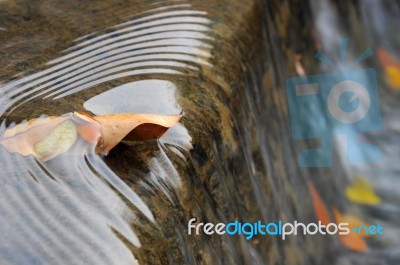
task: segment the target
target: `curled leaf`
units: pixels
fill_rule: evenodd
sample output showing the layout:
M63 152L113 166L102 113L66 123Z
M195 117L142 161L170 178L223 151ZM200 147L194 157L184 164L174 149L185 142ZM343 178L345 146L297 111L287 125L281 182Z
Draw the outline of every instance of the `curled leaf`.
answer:
M78 118L75 121L79 135L88 142L97 144L101 136L101 125L89 115L87 114L82 113L74 112L74 115Z
M96 147L96 152L106 154L122 140L148 140L157 139L163 135L168 129L176 124L180 119L182 115L166 115L144 114L112 114L106 115L96 116L92 118L101 124L101 137Z
M3 138L0 142L9 152L17 152L24 156L31 155L38 156L35 150L34 145L43 139L54 129L61 123L67 119L63 117L49 117L47 118L37 119L26 122L16 126L14 128L8 129L3 133Z
M43 117L29 120L29 121L19 124L12 128L8 128L3 134L3 138L7 138L15 136L20 133L24 133L28 131L29 130L33 130L28 134L46 134L45 130L40 126L44 126L47 128L52 129L60 123L66 119L67 118L51 116L49 117Z
M67 114L60 117L50 117L34 119L11 128L4 130L3 138L0 142L8 151L20 153L25 156L33 155L45 161L53 158L68 151L78 139L78 135L92 146L96 146L95 150L98 153L106 154L122 140L131 140L142 141L156 139L162 136L169 128L177 123L180 119L181 115L130 114L116 114L97 116L92 116L75 112L74 114Z

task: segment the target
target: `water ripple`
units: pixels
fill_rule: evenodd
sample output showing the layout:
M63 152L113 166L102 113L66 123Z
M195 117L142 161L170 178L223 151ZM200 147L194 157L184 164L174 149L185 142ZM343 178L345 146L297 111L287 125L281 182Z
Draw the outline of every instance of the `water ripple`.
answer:
M64 51L66 54L47 63L50 67L37 73L0 85L1 96L0 103L2 113L12 106L18 107L35 98L43 96L58 99L113 80L131 76L155 73L173 75L182 75L187 71L199 72L201 67L212 67L208 61L211 56L210 51L213 39L209 36L211 21L206 17L207 13L203 11L184 9L170 11L174 8L188 7L188 5L178 4L170 7L158 8L149 11L150 14L143 13L144 16L116 25L103 34L90 34L78 40L76 44Z
M142 243L137 233L132 228L133 224L140 223L151 227L157 222L146 202L112 171L99 155L93 153L93 145L79 143L73 155L62 155L46 162L31 157L9 152L0 146L1 167L0 184L0 256L0 264L66 264L117 264L138 264L133 250L141 247ZM192 10L190 4L176 3L169 6L157 7L135 15L125 22L98 33L88 34L75 40L71 47L63 51L61 56L48 62L43 70L0 84L0 115L24 107L34 99L45 99L56 100L106 83L112 80L122 80L127 77L154 74L158 76L188 76L200 73L203 68L212 68L210 62L213 39L210 35L212 22L204 11ZM180 187L180 176L166 152L171 151L183 160L183 153L191 148L191 139L183 125L179 124L167 133L158 144L159 153L148 161L150 172L148 176L173 203L170 187ZM0 132L1 136L6 128L3 120ZM162 83L162 79L155 82Z

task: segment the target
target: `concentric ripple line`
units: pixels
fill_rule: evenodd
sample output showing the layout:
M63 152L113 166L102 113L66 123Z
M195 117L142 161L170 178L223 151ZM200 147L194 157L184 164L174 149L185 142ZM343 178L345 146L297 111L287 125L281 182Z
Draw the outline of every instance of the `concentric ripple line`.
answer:
M180 75L185 75L181 72L176 70L169 69L155 68L148 68L146 69L129 71L122 73L110 76L91 82L67 92L63 93L59 95L56 94L62 92L56 91L50 95L57 95L54 99L58 99L63 97L80 91L108 81L114 80L123 77L139 75L150 74L157 74L157 73L161 74ZM0 107L0 112L4 112L14 105L11 103L3 103ZM21 103L11 109L12 111L23 104ZM20 96L18 98L22 100L23 96ZM15 98L13 102L17 101ZM36 97L31 97L34 98Z
M136 15L132 16L128 16L131 18L136 17L138 15L139 15L156 12L163 10L173 9L178 8L189 8L193 5L185 3L184 3L183 4L179 4L166 6L162 6L157 8L152 9L141 12ZM160 2L161 5L163 5L166 3L164 2Z
M170 6L154 8L135 15L132 20L119 24L111 28L112 31L103 34L95 33L89 34L75 40L76 44L65 50L66 54L47 63L51 67L37 73L0 85L0 110L5 111L19 101L18 107L30 100L44 95L48 97L55 96L54 100L63 97L111 80L133 75L157 73L162 74L183 75L182 69L193 71L199 71L201 67L212 67L208 60L211 56L212 43L214 39L210 35L212 21L206 17L207 11L191 10L189 4L176 4Z
M61 89L59 89L46 96L45 98L49 97L55 94L73 89L81 89L81 85L89 84L90 81L95 80L100 80L101 77L105 76L109 76L114 73L130 69L131 68L136 69L138 74L146 72L140 72L148 69L139 70L139 68L147 66L148 67L161 67L152 69L163 69L162 66L179 67L186 67L189 69L197 69L192 66L182 63L178 62L160 61L152 61L150 62L142 62L130 64L123 65L119 67L110 68L109 70L101 71L97 71L100 73L95 74L94 70L88 78L82 79L67 86ZM164 73L175 74L183 74L183 73L166 68L165 69ZM50 92L48 90L44 92Z
M152 41L167 39L177 39L175 43L179 42L178 38L190 39L201 40L210 40L210 37L201 32L178 30L173 30L175 31L170 31L146 35L132 39L128 38L138 35L135 33L128 34L103 41L92 45L70 54L57 59L57 62L68 59L73 58L75 59L69 61L70 65L77 60L86 58L94 56L116 48L121 47L132 44L142 45L143 46L151 44L145 41ZM199 43L198 46L207 46L206 43ZM110 45L105 45L110 43Z
M58 99L72 94L80 91L83 89L89 88L96 85L123 77L138 75L145 74L152 74L156 73L167 74L184 75L183 73L175 70L167 69L153 68L155 69L147 69L130 71L119 74L114 75L94 81L77 88L71 90L57 95L57 93L61 93L58 91L51 94L57 96L53 99Z
M167 66L181 68L185 68L194 70L198 70L198 68L185 63L173 61L161 60L146 61L131 63L130 62L138 61L133 57L107 64L92 70L76 76L67 82L58 84L50 89L38 93L35 97L42 95L58 88L65 86L61 91L61 89L55 92L60 92L89 82L90 81L101 77L106 76L112 73L130 69L130 68L137 69L143 67L158 67ZM71 84L65 87L69 83ZM45 96L47 97L51 95Z
M52 79L58 76L62 76L67 73L71 72L76 69L80 71L80 67L94 61L99 61L109 57L123 53L132 50L137 50L136 54L143 53L143 49L139 48L145 48L147 44L141 44L122 46L125 44L133 44L137 43L131 40L126 42L104 47L86 54L67 61L57 66L44 71L45 73L52 72L49 70L57 70L61 68L62 70L58 71L54 71L51 74L19 87L8 93L9 98L16 95L27 89L44 82ZM158 40L158 42L149 42L150 47L167 46L169 42L176 46L180 45L189 47L196 46L210 47L209 45L195 39L188 39L184 38L175 40L173 39ZM203 50L199 49L195 49L197 55L205 57L209 57L211 55ZM48 86L52 85L55 82L51 81ZM185 48L181 48L181 52L185 50ZM202 37L201 35L193 37ZM178 35L182 32L177 32ZM158 52L163 52L162 50Z
M6 95L10 98L28 89L25 93L14 98L14 102L20 99L47 87L54 86L48 89L50 91L55 89L54 85L56 82L58 88L59 84L69 83L70 80L66 79L66 74L70 76L80 75L79 74L82 70L82 66L87 65L92 62L102 64L104 62L103 58L117 59L114 55L120 55L124 56L125 52L133 49L129 46L118 49L113 50L109 53L104 53L97 58L91 58L82 61L62 70L49 75L42 79L37 80L25 85L18 87ZM179 53L195 55L199 55L200 54L204 57L209 57L209 54L206 52L197 48L193 48L189 46L180 46L176 46L155 48L141 49L134 51L131 56L134 57L143 54L160 53L172 51L172 52ZM35 88L31 88L37 85L48 80L51 81ZM204 63L200 60L204 65L209 66L209 63ZM72 69L79 69L79 71L72 71ZM178 56L175 60L181 60ZM7 98L3 98L3 101L7 101Z
M163 17L169 17L183 15L207 15L207 12L203 11L191 10L177 10L179 11L174 11L162 13L154 15L152 15L138 19L122 23L114 27L120 27L128 25L136 24L136 23L150 20L157 19Z
M191 55L185 54L174 53L154 54L143 55L137 56L131 56L133 52L123 53L123 56L119 56L115 58L109 60L99 61L94 62L94 63L81 68L82 74L72 72L57 78L52 81L57 84L53 86L52 85L52 89L57 89L91 74L92 73L96 72L100 69L102 70L107 68L117 66L113 63L118 61L118 64L125 64L129 62L146 61L152 60L154 61L158 60L158 61L162 60L166 61L170 60L179 59L181 61L189 62L195 64L203 64L212 67L209 63L200 58ZM48 86L48 83L35 88L30 91L30 93L35 95L20 103L23 104L31 100L47 93L48 91L44 91L34 94L35 92L39 91ZM186 64L188 68L192 69L197 68L190 65ZM88 71L91 69L96 69L93 71Z
M178 24L187 23L196 24L194 23L208 25L212 23L209 19L202 17L182 16L182 14L178 17L169 17L155 21L140 24L124 28L95 37L77 44L65 50L66 51L74 50L79 48L96 42L100 40L108 38L122 33L136 30L140 30L156 26L160 26L168 24L172 24L176 23ZM120 25L114 27L120 27ZM50 61L53 63L54 61ZM126 24L129 25L131 24Z
M25 82L28 82L34 79L45 75L49 73L50 72L57 70L65 66L66 65L59 65L54 68L51 68L46 70L26 77L21 79L17 80L11 82L6 85L1 86L2 90L4 90L11 87L12 88L17 86ZM159 20L151 23L156 23L160 25L163 25L171 23L178 23L181 21L178 19L184 19L181 23L185 21L185 19L191 19L190 23L199 23L210 24L211 22L209 19L200 17L182 17L176 19L172 18L168 18L168 21L163 20ZM129 28L127 29L132 30L136 30L142 28L150 28L155 25L147 24L142 24L142 25ZM108 38L108 34L112 34L114 32L108 33L107 33L100 36L97 36L103 38L103 36ZM89 36L94 35L96 34L92 33L84 36ZM96 39L94 38L90 40L92 40L96 41ZM49 63L53 62L55 61L51 61ZM68 48L67 50L64 51L68 51Z

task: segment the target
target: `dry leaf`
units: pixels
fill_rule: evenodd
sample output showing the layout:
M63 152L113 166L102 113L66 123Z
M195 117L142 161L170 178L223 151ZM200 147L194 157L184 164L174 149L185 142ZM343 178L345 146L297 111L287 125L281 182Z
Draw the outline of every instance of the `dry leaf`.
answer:
M64 115L60 117L50 117L34 119L6 130L0 143L10 152L17 152L25 156L29 155L33 155L45 161L68 151L77 140L78 135L88 142L96 146L96 152L106 154L122 140L138 140L142 141L156 139L162 136L166 131L180 120L181 115L130 114L114 114L90 117L90 115L75 112L74 114Z
M390 86L396 89L400 89L400 62L391 56L386 50L382 49L378 49L378 58L380 62L384 69L386 79Z
M367 251L368 247L362 235L355 233L350 232L350 234L346 235L339 235L339 240L342 245L353 251L363 253ZM335 208L334 212L336 223L349 223L350 219L344 216L336 209Z
M323 225L327 225L331 223L327 209L316 189L314 185L310 182L307 182L312 196L314 208L317 218ZM360 234L350 232L350 234L346 235L339 235L339 240L342 245L351 250L358 252L365 252L368 248L366 243L363 237L366 237L366 235L358 235ZM336 209L334 209L335 220L337 224L342 223L349 223L349 227L351 230L356 227L358 228L360 225L364 225L366 224L356 217L352 215L343 215Z
M79 135L88 142L97 144L101 136L101 125L89 115L84 113L82 113L74 112L74 114L77 118L75 122Z
M367 223L356 216L350 213L348 213L340 216L341 220L342 223L348 223L349 225L350 230L353 231L353 229L357 229L357 231L359 230L360 234L358 234L362 237L367 238L372 236L373 235L369 233L365 230L367 229L359 229L361 227L370 227L370 224L367 224Z
M314 210L317 218L323 225L327 225L331 223L328 211L325 205L317 191L315 187L311 181L308 181L308 185L312 197Z
M34 148L36 153L38 157L44 161L46 161L58 155L66 152L70 149L77 139L77 130L74 123L68 119L61 123L56 127L43 139L34 144Z
M0 142L9 152L17 152L24 156L31 155L37 156L34 145L43 139L54 129L61 123L67 119L63 117L47 117L49 118L38 119L32 120L28 122L15 126L14 128L8 129L4 132L3 138Z
M400 67L400 62L399 62L394 58L384 49L381 48L377 50L378 59L382 65L382 66L386 67L390 65L397 66L395 67Z
M386 68L385 66L385 72L386 78L390 86L391 86L396 89L400 89L400 67L391 66L387 66Z
M19 124L12 128L8 128L4 133L3 138L6 138L14 136L20 133L22 133L34 128L38 128L38 131L43 131L43 127L38 127L41 126L45 126L49 128L53 128L63 121L67 119L63 117L49 116L51 117L44 117L32 119L26 122Z
M96 147L96 152L106 154L122 140L148 140L157 139L163 135L168 129L176 124L180 119L182 115L166 115L144 114L112 114L106 115L96 116L92 118L101 124L101 137Z
M371 184L370 184L368 180L362 177L359 176L354 179L353 183L346 188L345 192L346 196L351 202L360 204L369 205L376 205L380 203L381 201L380 197L375 193L373 188Z

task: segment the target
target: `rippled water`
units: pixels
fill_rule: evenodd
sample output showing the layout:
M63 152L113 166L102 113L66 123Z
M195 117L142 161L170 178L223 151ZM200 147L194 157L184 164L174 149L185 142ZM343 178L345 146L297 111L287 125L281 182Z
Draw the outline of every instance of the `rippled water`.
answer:
M105 157L95 154L93 145L80 139L73 146L74 152L46 161L10 152L0 145L0 264L331 264L372 264L396 264L399 260L398 219L398 148L394 145L398 140L397 95L387 90L381 91L382 109L386 131L382 134L365 136L366 140L379 143L385 156L386 164L369 168L342 164L343 156L338 147L337 166L332 170L306 170L298 168L295 161L298 147L291 138L284 83L286 78L294 75L294 53L302 53L303 58L318 48L323 48L329 54L336 54L338 36L358 33L355 47L367 48L364 38L373 49L381 45L394 52L400 50L392 41L382 44L375 41L396 18L396 9L368 0L356 7L344 4L335 11L330 1L311 1L305 5L295 3L290 11L285 4L256 1L160 1L138 1L130 4L123 1L67 2L55 1L9 1L0 2L4 19L0 20L0 53L4 55L0 84L0 110L2 117L2 132L18 123L43 115L60 116L77 110L99 115L114 113L134 113L183 114L183 120L156 142L123 142ZM276 238L256 238L248 242L243 237L191 236L187 235L187 222L193 215L205 222L295 220L312 221L314 217L306 182L311 179L317 183L330 206L345 209L351 208L341 194L345 184L359 173L369 178L385 201L378 207L357 209L368 222L383 222L391 233L374 243L366 255L355 254L338 247L334 239L297 237L284 242ZM361 15L350 24L360 26L353 29L345 26L341 10L360 10ZM323 71L327 68L312 66L305 60L304 68ZM313 38L301 36L303 28L317 35ZM390 9L394 18L384 16ZM293 28L293 36L284 33ZM357 58L352 50L348 58Z
M2 162L0 216L2 225L0 229L2 236L0 242L1 264L137 264L133 249L141 249L141 240L133 228L147 222L152 230L159 226L147 204L114 172L107 166L102 158L94 153L94 147L80 140L73 146L81 150L70 155L61 155L45 163L36 158L9 152L0 146ZM31 118L32 100L38 97L46 107L46 99L57 100L111 81L127 77L160 74L185 76L198 71L200 67L211 67L209 61L212 38L209 34L211 20L207 18L207 12L195 9L189 4L169 4L165 6L147 5L148 10L128 17L121 23L99 32L78 38L57 58L46 63L43 69L1 84L1 112L6 114L7 122L14 120L10 116L20 111L28 115L16 119ZM175 99L177 87L171 82L159 78L144 79L124 84L87 98L80 108L95 114L124 113L143 113L176 114L182 111ZM177 125L166 134L157 146L157 154L147 161L149 172L142 172L148 180L143 184L150 193L160 191L169 197L170 189L179 187L181 180L165 151L172 151L183 158L182 152L187 152L191 147L191 138L183 125ZM53 115L60 114L50 107L44 114Z

